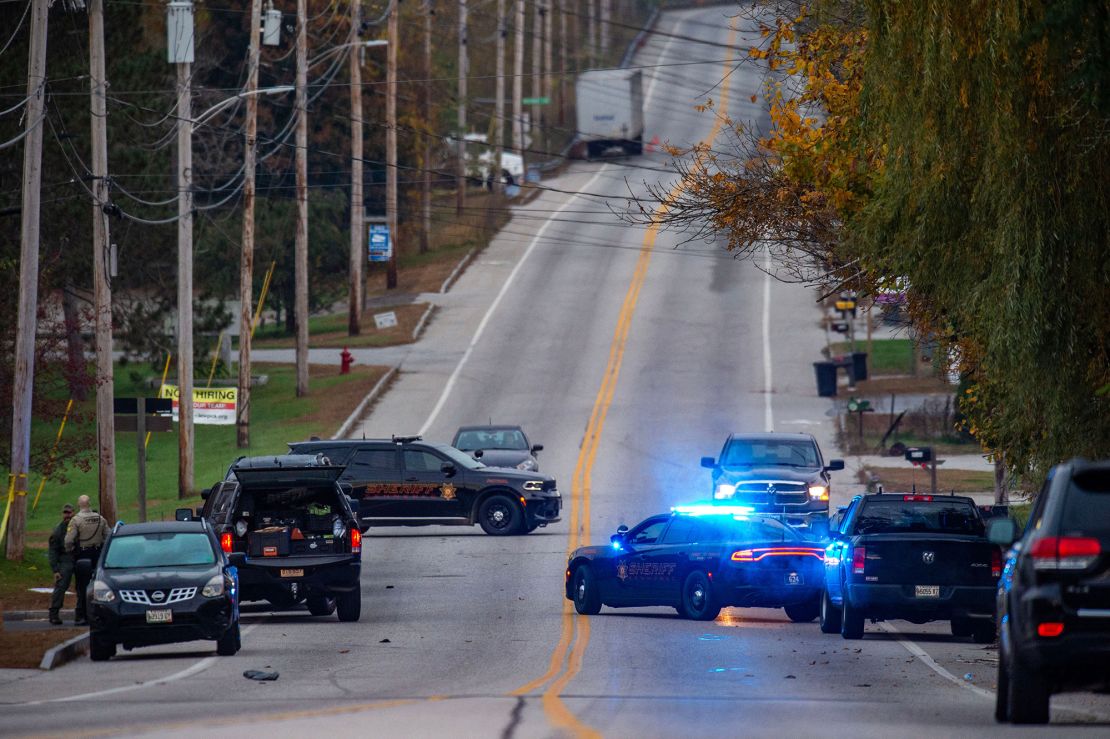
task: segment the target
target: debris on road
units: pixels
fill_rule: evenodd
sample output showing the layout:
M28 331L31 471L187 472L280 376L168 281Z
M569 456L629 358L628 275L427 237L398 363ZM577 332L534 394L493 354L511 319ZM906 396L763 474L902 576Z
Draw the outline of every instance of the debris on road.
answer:
M272 681L277 680L279 676L279 672L270 672L258 670L246 670L243 674L244 678L260 681Z

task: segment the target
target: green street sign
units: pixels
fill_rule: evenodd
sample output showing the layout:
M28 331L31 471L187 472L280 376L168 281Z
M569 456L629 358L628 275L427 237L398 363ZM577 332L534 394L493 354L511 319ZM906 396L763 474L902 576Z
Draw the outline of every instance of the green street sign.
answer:
M550 104L550 98L546 96L541 97L526 97L521 100L523 105L545 105Z

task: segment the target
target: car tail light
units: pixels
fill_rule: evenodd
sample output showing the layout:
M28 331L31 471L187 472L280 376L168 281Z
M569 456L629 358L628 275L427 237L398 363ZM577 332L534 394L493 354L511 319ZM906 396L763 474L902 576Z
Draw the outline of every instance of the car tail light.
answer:
M864 574L865 565L866 547L858 547L853 550L852 573L855 574Z
M933 495L903 495L903 501L908 502L933 502Z
M221 549L226 553L231 553L233 550L233 540L231 532L223 532L220 536Z
M350 532L350 541L352 553L361 553L362 533L358 528L352 528Z
M991 568L991 574L992 578L997 579L1001 577L1002 567L1002 559L1000 550L996 548L992 549Z
M739 550L734 552L731 556L731 561L742 562L750 562L755 561L755 556L753 550L748 549L744 550Z
M1044 622L1037 625L1037 632L1039 636L1052 638L1061 635L1064 629L1064 624L1060 622Z
M1083 570L1093 564L1101 554L1101 546L1097 539L1085 537L1045 537L1034 543L1029 553L1035 569L1042 570Z

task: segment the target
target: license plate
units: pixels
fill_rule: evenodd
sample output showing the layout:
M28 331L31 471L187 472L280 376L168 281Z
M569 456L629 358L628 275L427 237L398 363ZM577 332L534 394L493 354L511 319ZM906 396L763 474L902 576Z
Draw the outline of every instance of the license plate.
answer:
M299 578L304 576L304 569L280 569L280 576L284 578Z
M173 617L172 609L161 609L159 610L148 610L146 613L146 622L152 624L172 623Z
M802 574L795 572L791 572L786 575L786 585L801 585L805 582Z
M915 597L922 598L937 598L940 594L940 586L915 586Z

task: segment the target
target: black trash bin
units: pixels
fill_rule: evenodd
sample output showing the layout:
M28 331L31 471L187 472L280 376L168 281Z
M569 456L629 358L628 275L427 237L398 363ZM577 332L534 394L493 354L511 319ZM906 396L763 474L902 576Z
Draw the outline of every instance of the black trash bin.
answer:
M868 380L867 359L868 354L865 352L854 352L851 354L852 364L852 371L855 382Z
M813 362L815 371L818 395L822 397L835 397L837 394L837 363L830 361Z

